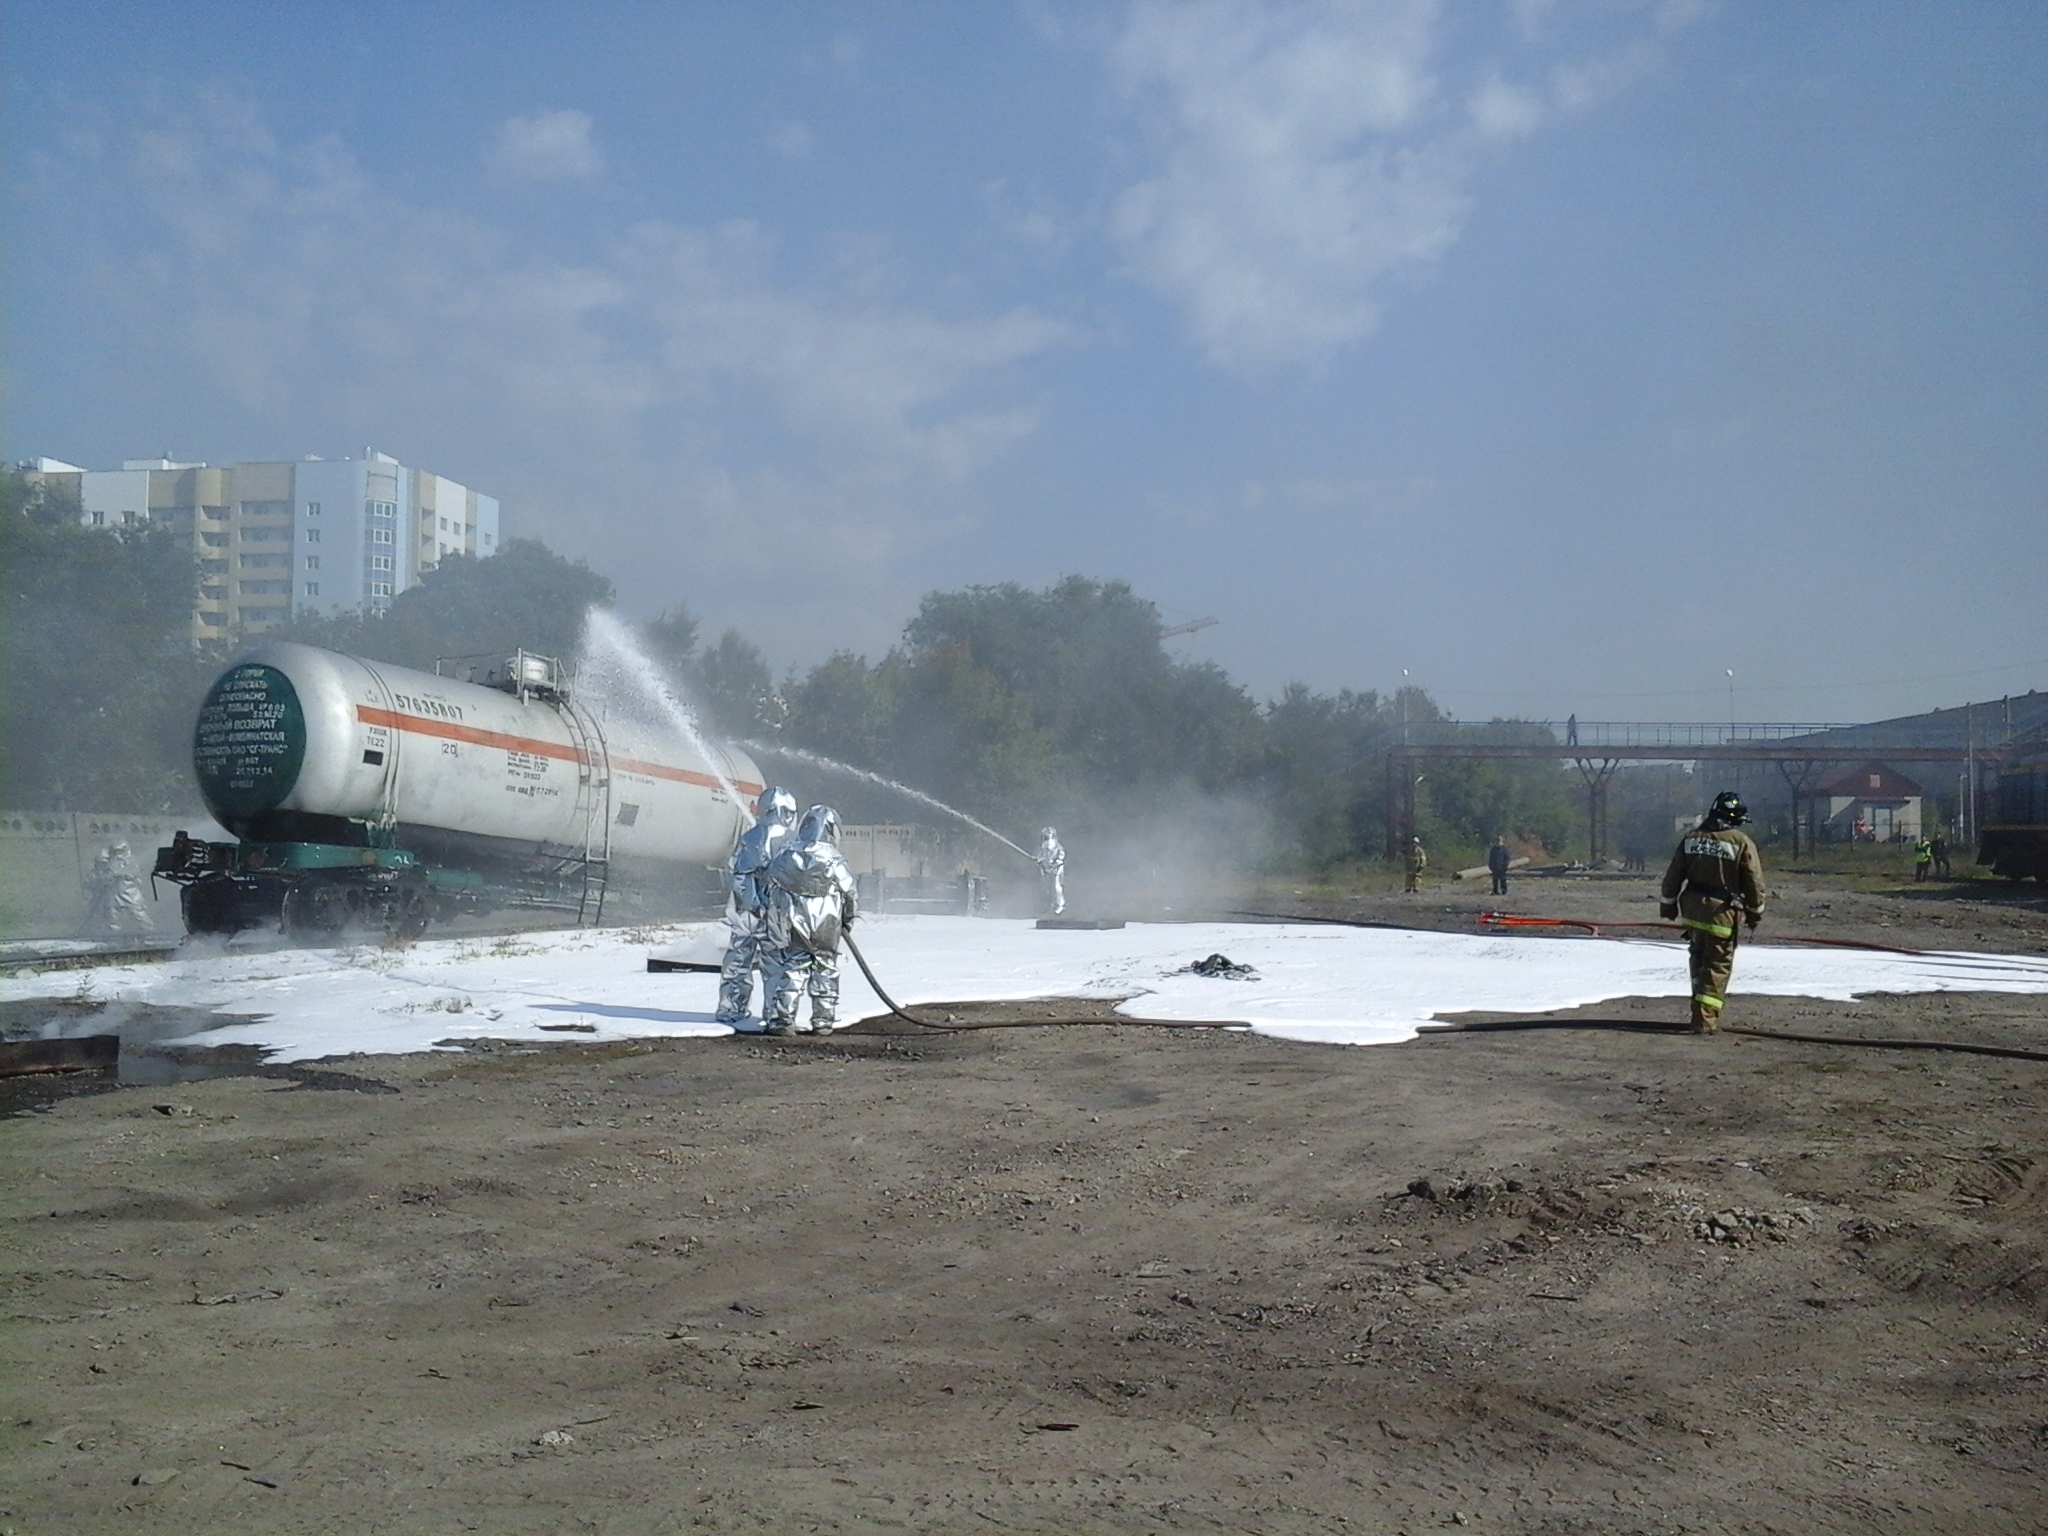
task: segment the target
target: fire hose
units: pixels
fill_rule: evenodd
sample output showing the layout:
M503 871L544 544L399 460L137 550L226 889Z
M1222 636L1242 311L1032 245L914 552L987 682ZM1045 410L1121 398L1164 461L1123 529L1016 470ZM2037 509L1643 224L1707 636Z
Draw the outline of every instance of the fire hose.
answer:
M864 977L891 1015L919 1028L936 1032L955 1033L989 1029L1095 1025L1107 1028L1129 1025L1170 1029L1242 1029L1247 1027L1240 1021L1161 1020L1122 1016L1110 1019L1029 1019L974 1022L962 1022L949 1018L942 1022L919 1017L894 1001L881 983L849 930L842 930L842 938Z
M1592 936L1604 936L1605 929L1651 929L1682 933L1687 931L1681 923L1648 920L1595 922L1584 920L1524 916L1484 910L1477 918L1481 926L1501 928L1539 927L1562 927L1582 930ZM1861 941L1792 934L1774 935L1776 942L1846 948L1912 956L1935 956L1946 952L1911 948Z

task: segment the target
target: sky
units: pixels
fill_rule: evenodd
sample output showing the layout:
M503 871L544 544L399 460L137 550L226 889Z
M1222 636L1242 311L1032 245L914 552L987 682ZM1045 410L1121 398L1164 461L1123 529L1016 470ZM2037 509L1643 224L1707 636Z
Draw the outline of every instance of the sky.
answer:
M1219 621L1167 644L1252 690L1424 687L1459 718L1857 721L2048 685L2048 10L2033 0L1942 6L1886 0L1497 0L725 3L13 0L0 20L0 453L105 467L159 453L215 463L383 451L501 497L508 525L610 576L630 617L686 606L712 632L735 625L781 669L892 645L926 591L1079 575L1129 581L1172 624Z

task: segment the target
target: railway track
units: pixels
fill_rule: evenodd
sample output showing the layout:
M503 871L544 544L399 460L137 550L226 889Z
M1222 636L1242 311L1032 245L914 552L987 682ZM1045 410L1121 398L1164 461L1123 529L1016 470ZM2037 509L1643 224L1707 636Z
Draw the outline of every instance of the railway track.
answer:
M128 945L46 950L0 950L0 975L6 975L89 968L97 966L154 963L174 958L181 948L177 943L159 943L148 945Z

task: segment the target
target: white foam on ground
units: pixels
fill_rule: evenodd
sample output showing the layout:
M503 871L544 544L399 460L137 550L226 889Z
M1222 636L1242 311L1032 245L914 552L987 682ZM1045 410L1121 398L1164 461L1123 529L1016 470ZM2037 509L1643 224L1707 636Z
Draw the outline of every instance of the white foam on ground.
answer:
M1141 924L1118 930L1038 930L1030 922L956 917L865 917L854 933L883 984L900 1004L1055 996L1128 997L1124 1013L1174 1020L1241 1020L1262 1033L1305 1041L1366 1045L1407 1040L1436 1014L1483 1010L1534 1013L1634 995L1683 997L1687 991L1684 949L1677 942L1467 935L1315 925ZM438 1041L474 1037L545 1040L728 1035L714 1017L718 977L698 972L647 973L648 953L698 948L723 925L698 923L654 930L584 930L418 943L402 950L371 947L238 953L220 948L165 962L0 979L0 998L77 997L208 1009L249 1018L190 1037L190 1044L262 1044L283 1062L355 1053L384 1054L434 1050ZM1848 1000L1861 994L1947 991L2048 992L2048 957L1953 954L1918 956L1750 945L1738 953L1734 994L1754 993ZM885 1008L848 956L842 963L842 1021L880 1013ZM1173 972L1214 952L1257 970L1256 980L1218 980ZM592 1032L559 1033L543 1026L592 1025Z

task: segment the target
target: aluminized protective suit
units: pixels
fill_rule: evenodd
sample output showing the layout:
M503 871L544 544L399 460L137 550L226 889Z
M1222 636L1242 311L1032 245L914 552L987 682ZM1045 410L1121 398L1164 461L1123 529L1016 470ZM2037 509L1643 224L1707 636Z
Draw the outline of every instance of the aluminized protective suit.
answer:
M727 919L731 935L722 966L717 1020L734 1025L746 1017L752 1004L753 971L767 969L769 894L765 871L786 840L796 812L795 797L785 789L770 785L756 798L756 824L742 835L731 856Z
M145 902L141 879L133 862L129 845L123 840L99 851L87 876L87 930L97 936L154 932L154 920Z
M1033 856L1040 868L1042 889L1046 906L1054 916L1063 913L1065 905L1063 878L1066 856L1054 827L1048 826L1041 829L1041 842L1038 852Z
M795 835L769 863L766 873L770 893L768 925L770 948L765 973L769 996L765 1019L766 1032L779 1035L797 1028L798 995L807 992L811 1000L810 1021L802 1032L827 1032L835 1027L839 987L838 959L841 936L850 929L858 911L856 880L836 845L838 814L827 806L814 806L806 812Z

